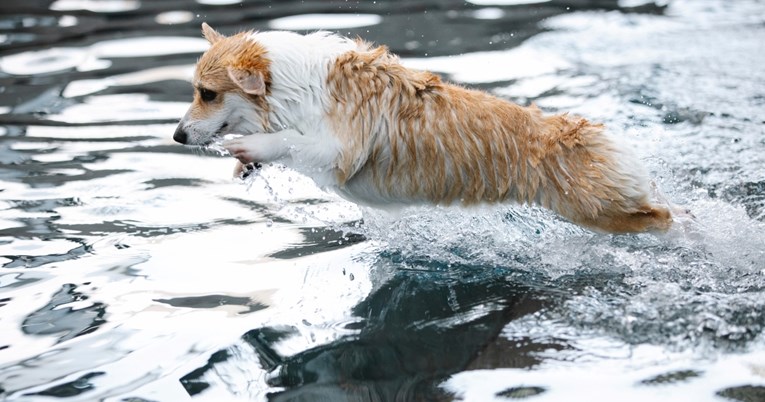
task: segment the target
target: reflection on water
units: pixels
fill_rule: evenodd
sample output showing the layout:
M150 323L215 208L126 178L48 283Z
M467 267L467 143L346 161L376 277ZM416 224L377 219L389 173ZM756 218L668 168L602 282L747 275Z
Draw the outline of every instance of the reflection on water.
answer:
M761 1L730 2L550 1L392 2L333 3L213 1L209 2L63 1L0 5L0 397L5 400L154 401L201 400L369 400L570 400L765 401L765 250L765 143L762 137L765 74ZM645 160L662 190L699 217L691 229L664 235L597 236L536 208L412 208L394 215L361 208L319 190L309 180L277 166L266 166L244 182L231 179L232 161L209 152L185 149L171 142L172 130L190 101L193 64L206 45L198 29L202 20L229 34L244 29L329 29L389 45L410 67L436 70L453 80L552 111L573 111L604 122Z

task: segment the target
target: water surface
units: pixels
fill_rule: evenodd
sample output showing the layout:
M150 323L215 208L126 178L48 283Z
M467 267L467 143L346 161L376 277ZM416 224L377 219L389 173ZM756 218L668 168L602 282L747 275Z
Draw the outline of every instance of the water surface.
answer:
M454 400L615 401L765 401L765 113L765 3L758 1L581 1L362 2L114 1L56 0L0 6L0 399L13 401ZM318 189L307 179L278 166L268 166L247 181L232 180L233 160L210 152L190 150L173 143L171 133L190 102L193 62L207 46L198 29L203 20L228 34L244 29L327 29L389 45L411 67L437 71L449 79L524 104L534 102L549 112L575 112L604 123L643 159L664 192L698 216L692 231L665 236L592 234L539 209L527 207L413 208L394 216L359 207Z

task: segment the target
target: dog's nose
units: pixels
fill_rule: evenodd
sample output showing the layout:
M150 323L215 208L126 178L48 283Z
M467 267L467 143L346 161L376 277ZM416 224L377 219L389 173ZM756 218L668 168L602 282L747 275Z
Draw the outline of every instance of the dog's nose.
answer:
M183 129L180 124L176 129L174 133L173 139L177 142L182 144L186 144L188 139L187 133L183 130Z

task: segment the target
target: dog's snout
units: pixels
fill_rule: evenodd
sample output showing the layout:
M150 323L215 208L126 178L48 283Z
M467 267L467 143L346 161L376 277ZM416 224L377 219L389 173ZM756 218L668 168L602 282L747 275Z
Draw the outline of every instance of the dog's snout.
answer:
M188 136L187 134L183 129L181 125L179 125L176 129L174 133L173 138L176 142L183 144L186 144L188 140Z

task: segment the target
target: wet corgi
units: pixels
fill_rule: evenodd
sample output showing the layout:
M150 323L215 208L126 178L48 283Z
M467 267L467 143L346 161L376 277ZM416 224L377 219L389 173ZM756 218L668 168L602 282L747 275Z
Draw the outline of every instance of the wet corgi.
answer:
M203 23L203 34L212 46L198 61L193 83L196 90L192 105L178 126L173 138L184 145L206 145L225 134L233 133L246 135L222 144L241 164L276 162L287 165L354 202L381 207L427 203L445 205L511 202L540 204L575 223L594 230L617 233L653 231L661 232L671 228L674 212L668 203L652 201L652 186L646 172L635 156L607 134L603 126L569 114L546 116L536 106L522 107L486 93L444 82L432 73L407 69L387 49L323 32L302 35L288 32L245 32L226 37Z

